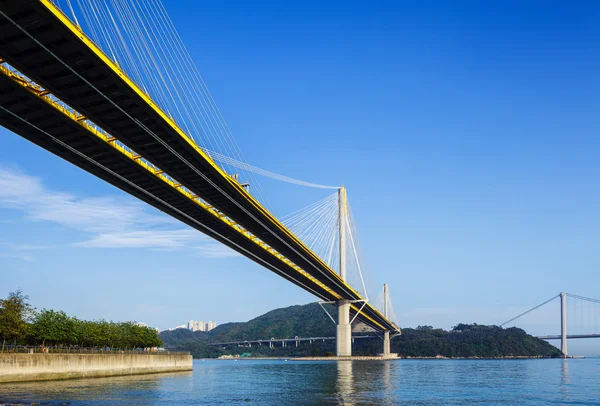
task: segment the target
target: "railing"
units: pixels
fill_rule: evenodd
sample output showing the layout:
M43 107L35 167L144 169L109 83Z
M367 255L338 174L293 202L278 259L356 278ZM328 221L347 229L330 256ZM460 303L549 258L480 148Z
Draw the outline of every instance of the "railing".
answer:
M189 352L181 351L173 351L162 349L121 349L105 347L69 347L47 346L43 347L39 346L5 345L3 352L0 345L0 354L10 354L19 353L36 354L40 353L63 354L67 353L74 354L124 354L157 355L171 355L175 354L182 355L189 355Z

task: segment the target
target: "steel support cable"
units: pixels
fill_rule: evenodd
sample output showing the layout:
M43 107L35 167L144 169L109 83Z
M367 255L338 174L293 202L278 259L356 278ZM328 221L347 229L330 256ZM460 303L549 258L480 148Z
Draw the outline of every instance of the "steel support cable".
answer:
M155 58L154 55L160 55L156 46L147 44L153 39L150 34L145 36L140 33L139 27L143 25L144 18L138 13L140 24L136 23L131 11L125 6L119 7L120 3L112 1L113 8L122 25L129 34L131 39L130 43L146 72L145 77L150 79L151 86L154 96L158 98L160 104L171 117L174 116L169 112L172 106L177 110L180 106L176 103L172 93L170 96L165 93L165 89L169 90L156 59L163 61L165 57ZM194 134L188 126L189 122L184 120L181 124L193 138ZM139 65L133 62L130 65L130 71L135 73ZM163 86L160 86L153 78L160 75ZM111 14L109 4L103 3L107 14ZM146 52L142 52L136 44L146 49ZM118 25L114 24L117 35L119 34ZM127 43L123 47L125 55L127 52ZM127 14L129 15L132 22L128 22ZM179 103L185 107L189 103ZM148 68L151 64L155 69ZM151 62L146 58L152 58ZM132 25L136 29L131 29ZM145 81L141 81L142 86ZM154 74L158 71L159 75ZM180 114L181 118L184 115Z
M111 15L111 19L116 32L121 42L121 46L124 52L126 58L125 59L130 68L137 83L143 83L138 67L132 55L128 45L115 20ZM127 28L124 23L120 15L120 10L113 4L114 9L122 23L124 32L127 33Z
M305 231L300 234L300 237L310 248L316 254L323 260L323 256L320 249L318 244L320 235L325 231L323 225L327 221L326 216L330 215L324 211L318 215Z
M244 169L251 172L268 177L278 180L299 185L310 187L326 189L335 189L337 190L341 187L313 183L300 180L259 168L249 164L234 159L214 151L203 150L208 154L216 161L227 163L237 168Z
M319 222L323 215L327 213L324 209L323 211L315 212L312 217L307 217L296 223L289 228L296 234L304 239L308 238L312 230L316 227L320 226Z
M322 220L320 229L314 238L313 243L314 249L318 254L321 259L325 260L326 257L327 247L326 243L329 241L329 235L335 231L332 228L332 223L335 218L336 212L332 210L330 210L326 213L326 217Z
M172 93L176 95L179 102L172 98L172 103L177 109L180 118L186 127L188 132L190 132L188 125L191 124L194 129L194 133L198 136L201 134L196 123L199 119L193 120L188 107L193 104L185 90L191 83L184 83L173 67L174 56L168 52L168 42L161 38L159 30L152 26L153 19L144 7L145 3L143 2L137 7L132 3L134 10L139 11L138 17L142 22L143 27L146 23L148 27L146 33L155 52L158 56L158 60L172 88ZM161 27L157 20L153 26ZM181 111L178 107L181 106Z
M161 1L156 0L156 9L160 11L166 24L164 25L169 29L172 36L172 42L180 53L184 62L188 68L184 70L187 73L191 73L194 80L191 81L192 84L197 84L202 96L211 106L227 140L231 143L234 152L240 161L246 161L244 156L219 109L207 88L201 75L190 55L167 12ZM257 183L260 190L260 184ZM250 176L256 181L252 175Z
M326 198L321 205L314 208L306 213L305 216L299 216L299 220L293 223L289 222L284 222L288 227L313 249L314 248L320 251L319 244L324 235L329 232L330 225L337 210L332 209L332 199Z
M13 20L5 13L0 10L0 14L8 21L16 27L47 52L61 64L73 73L126 116L132 120L137 125L167 149L183 163L195 172L211 185L220 193L238 207L277 239L294 253L305 261L320 274L339 288L346 290L345 285L336 274L323 271L312 263L305 255L292 246L275 232L269 228L260 220L234 199L194 166L161 139L142 123L125 111L109 97L98 89L40 42L27 31ZM373 320L374 324L379 322ZM350 293L354 290L350 288Z
M388 313L387 315L388 319L392 321L397 327L400 324L391 299L391 293L390 295L388 291L387 305Z
M501 327L525 315L539 308L555 299L559 297L561 295L556 295L538 305L520 314L501 324L500 323L500 327Z
M356 254L355 256L361 283L367 295L373 286L371 282L370 275L368 271L368 267L364 260L365 256L361 245L358 231L352 208L350 202L348 202L348 213L347 217L350 224L348 228L353 237L353 249ZM375 291L377 290L375 287Z
M304 230L303 234L307 241L314 241L314 235L319 232L323 225L323 223L328 212L326 207L326 209L319 212L317 214L312 220L308 227Z
M196 108L191 109L197 121L202 122L211 127L211 131L205 130L205 134L213 137L213 141L220 145L224 151L228 149L243 160L243 156L231 134L223 136L222 127L220 131L215 111L206 100L207 88L202 88L203 82L190 79L189 72L197 70L177 33L166 28L174 26L159 1L156 7L152 7L148 1L138 8L145 17L144 21L148 23L155 21L156 28L152 28L157 38L162 38L162 50L169 55L165 60L178 62L166 65L177 78L187 78L178 90L190 96ZM267 204L266 198L259 183L252 174L250 174L251 182L255 186L262 201ZM179 49L172 44L180 45L187 57L181 54L177 55ZM196 114L196 110L204 113L201 121ZM199 105L198 100L205 100ZM192 117L188 116L189 121L193 121ZM159 13L161 9L165 13Z
M359 273L364 292L362 293L365 295L365 299L368 300L368 293L365 285L361 267L360 264L357 253L351 226L349 222L348 221L348 216L345 217L348 228L350 232L348 234L350 238L352 250L353 250L354 256L356 260L356 264L358 268Z
M311 232L317 221L320 217L320 214L314 218L308 218L293 227L287 227L301 239L306 242Z
M162 86L158 85L156 86L156 90L160 90L165 97L163 103L162 103L168 112L173 108L175 108L175 112L181 117L179 106L176 102L170 87L169 87L157 60L157 58L161 65L164 64L163 60L158 53L151 36L148 31L144 22L145 19L141 17L135 6L131 9L137 15L138 23L133 23L134 26L142 29L145 33L140 33L137 37L137 41L146 51L145 53L149 59L145 59L150 62L154 69L146 69L148 77L157 77L159 83L162 82ZM192 138L194 138L194 134L190 132L187 122L181 122L180 124L185 128ZM106 8L109 9L108 3L104 2ZM169 114L173 119L173 116L170 112ZM153 54L152 50L156 51Z
M291 227L298 228L300 224L313 217L315 213L321 210L325 207L332 203L330 197L326 198L321 200L296 212L295 212L290 215L282 217L281 221L287 226L291 228Z
M338 201L337 193L334 193L321 200L295 212L283 219L284 224L302 240L314 252L329 265L331 264L330 255L327 258L329 240L335 237L337 230L335 226L338 221Z
M229 200L258 224L266 230L294 253L304 260L316 271L339 288L345 289L345 283L340 283L338 275L323 271L312 263L304 254L300 252L267 226L259 219L255 216L223 190L204 174L182 156L142 123L124 110L109 97L102 92L81 75L38 40L22 27L2 11L0 9L0 14L8 21L15 26L60 63L73 73L132 121L164 147L168 150L183 163L195 172L220 193Z
M381 313L383 314L385 309L384 300L384 292L383 288L379 290L379 293L374 303L374 304Z
M174 115L171 113L172 107L172 100L163 81L153 68L156 64L155 59L150 50L148 43L149 38L144 34L143 29L145 22L143 19L136 18L135 10L123 1L122 4L122 13L124 17L123 22L131 27L131 31L133 35L131 38L131 42L135 49L142 68L145 72L144 76L148 79L152 94L156 96L160 106L162 106L173 120ZM193 140L194 135L190 134Z
M304 212L298 214L291 218L282 221L286 224L298 230L302 230L306 227L306 223L311 221L315 216L318 213L328 208L333 204L330 198L329 200L323 201L317 206L315 206Z
M189 93L196 104L197 108L192 110L195 113L199 106L195 101L198 100L197 95L201 95L201 100L205 101L201 105L206 117L208 118L207 123L211 125L216 142L221 144L221 148L225 151L229 150L241 160L244 161L245 159L231 133L225 130L226 124L224 120L200 76L198 71L182 41L175 29L161 2L157 0L156 7L147 7L148 12L159 21L157 27L167 33L164 42L166 46L171 48L171 52L178 54L178 58L172 58L179 61L183 60L184 64L179 63L171 65L178 69L182 69L182 78L185 75L187 85L180 87ZM256 188L261 199L268 207L268 203L261 186L251 172L249 177ZM190 72L196 73L196 79L190 76ZM188 65L187 70L182 67L187 63ZM152 16L147 20L152 21ZM197 88L193 91L189 89Z
M201 121L195 113L198 109L192 109L196 120L193 120L186 107L191 104L188 95L190 92L186 90L193 84L191 80L187 80L187 83L183 83L180 79L187 75L188 69L181 69L184 64L172 62L182 58L174 58L174 49L171 44L178 41L172 41L167 38L167 31L163 28L167 25L172 25L172 23L166 20L169 16L163 16L165 21L161 21L156 10L161 7L152 7L145 3L137 7L133 0L130 7L126 4L120 7L120 2L112 0L113 8L121 20L122 27L127 27L133 25L136 27L142 26L147 35L140 34L140 28L133 30L125 28L131 32L132 44L134 49L138 55L138 59L142 61L146 60L146 54L150 55L153 59L154 66L157 66L156 59L161 61L162 70L170 77L173 76L179 86L175 86L175 82L171 81L172 86L177 94L182 93L186 102L183 102L181 96L178 96L182 104L186 114L180 114L184 125L189 134L194 135L187 126L189 121L193 125L197 133L199 131L195 125L196 121L203 127L203 122L208 122L203 118ZM167 87L163 77L163 82L164 86L154 85L155 93L164 101L160 104L168 111L171 104L176 104L172 97L166 96L166 99L171 99L172 103L165 102L165 93L163 88ZM152 70L146 69L146 77L152 78L155 76ZM146 48L147 52L139 52L136 42ZM132 9L138 17L138 22L136 25L135 18L132 14ZM137 70L137 65L132 63L132 71ZM118 37L119 33L118 26L114 25ZM152 53L162 56L157 58L152 57ZM110 14L110 9L107 2L105 5ZM207 129L203 128L201 132L208 133ZM193 96L192 100L195 103L197 99ZM207 109L204 113L211 113ZM93 33L96 30L91 26ZM152 46L147 45L149 40ZM199 92L191 92L195 95ZM122 48L126 49L129 47L125 46ZM213 130L215 130L213 121ZM260 190L260 184L257 185ZM134 35L135 31L138 35Z
M105 44L108 49L108 50L113 57L113 59L116 63L116 57L114 52L111 47L110 42L110 40L107 34L106 30L101 29L100 27L104 27L100 20L99 14L96 10L96 8L93 3L90 2L89 4L91 12L92 17L93 16L97 23L98 29L100 33L99 38L103 38ZM93 27L94 25L95 24L90 25Z
M331 269L333 269L338 274L340 269L339 262L339 251L331 248L340 245L335 243L339 241L338 233L334 232L331 239L331 243L328 248L326 256L327 258L327 262Z
M73 18L75 22L79 27L80 25L78 21L73 8L70 0L66 0L69 8L73 16Z
M566 295L573 298L582 300L595 303L600 303L600 300L577 295L566 293Z
M159 105L163 107L165 111L169 113L169 107L165 101L163 93L155 91L154 76L145 68L149 63L147 60L147 55L139 50L140 45L136 39L136 29L135 24L128 24L125 10L120 7L116 3L114 9L124 30L127 35L128 41L123 41L123 47L127 49L131 47L139 62L138 64L133 57L129 60L129 65L123 67L129 74L142 71L143 75L139 73L138 83L144 90L148 94L152 94L153 99ZM97 29L92 25L90 28L93 32ZM103 45L98 43L100 47Z
M298 216L302 215L307 211L312 208L325 202L333 196L329 195L324 198L319 200L293 212L289 214L285 215L281 217L282 221L286 222Z
M167 65L172 71L179 84L179 88L185 96L187 103L191 108L192 113L196 119L194 121L188 110L188 118L192 121L205 122L203 128L206 136L211 135L213 138L212 142L216 142L215 146L219 149L227 150L226 143L220 137L214 136L217 132L214 122L210 117L205 115L208 113L204 106L199 106L197 98L194 94L187 91L190 87L194 86L193 80L190 79L186 69L180 70L184 66L181 63L181 57L178 57L173 47L173 40L169 38L165 31L166 23L159 18L155 12L157 7L149 7L150 3L146 1L144 10L147 14L146 21L156 21L156 28L158 33L162 34L163 42L163 51L168 51L169 55L164 59L168 62L177 60L179 63L172 63ZM204 115L201 121L197 114L197 111L203 111ZM208 129L212 126L212 130Z
M32 123L0 105L1 109L15 118L23 122L43 134L49 137L52 141L56 143L115 177L148 196L154 200L162 204L181 215L200 227L214 234L227 241L256 260L261 263L267 268L287 279L286 275L270 264L250 251L234 242L180 210L163 200L142 188L115 172L53 136L49 133ZM310 287L297 280L294 280L305 289L323 300L327 300L327 297L322 296Z
M111 3L126 34L129 41L123 40L123 47L128 54L130 46L140 63L136 63L133 57L129 58L129 62L130 70L134 72L144 71L144 75L140 75L138 83L142 85L147 93L149 88L154 96L161 106L169 107L165 100L165 93L162 87L154 84L154 76L148 67L149 63L147 57L147 53L141 51L140 47L142 42L138 37L139 25L134 22L130 22L130 18L131 11L121 4L123 0L112 0ZM118 32L118 27L115 23L115 28ZM149 82L142 78L148 78Z
M128 34L129 43L135 54L137 59L133 59L132 63L135 67L140 69L144 73L140 82L143 85L146 92L158 101L159 105L166 105L164 94L164 90L159 86L155 84L156 79L148 67L150 64L148 60L148 56L141 50L142 36L139 30L139 24L136 24L135 19L130 9L124 4L122 0L116 0L116 7L117 11L120 15L120 20L124 28Z
M179 106L185 106L178 92L174 91L176 87L171 77L165 69L165 64L166 54L161 58L160 51L159 53L160 46L154 42L151 29L150 32L144 23L144 19L139 14L138 10L134 5L133 9L137 16L138 20L142 22L142 27L146 35L145 37L150 41L145 43L148 54L150 57L156 72L161 80L169 96L172 105L179 116L179 117L183 117ZM186 132L194 139L185 120L181 120ZM176 103L174 94L178 97L180 104ZM155 54L159 54L157 58L155 58ZM167 79L171 85L171 86L167 83ZM155 51L153 54L152 49Z
M335 225L337 224L337 210L330 210L327 217L326 222L323 226L323 230L319 238L316 242L322 255L322 258L326 258L331 237L336 235Z

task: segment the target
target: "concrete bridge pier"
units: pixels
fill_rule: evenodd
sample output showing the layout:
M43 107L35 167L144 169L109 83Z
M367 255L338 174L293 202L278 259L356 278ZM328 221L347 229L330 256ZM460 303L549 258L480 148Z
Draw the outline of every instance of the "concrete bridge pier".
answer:
M385 331L384 333L383 346L383 356L385 357L389 357L391 352L390 347L390 333L389 331Z
M390 334L389 330L384 332L383 347L383 357L390 357ZM389 299L389 295L388 284L386 283L383 288L384 298L384 315L387 319L389 316L389 311L388 307Z
M336 331L336 350L337 356L352 356L352 339L350 319L350 304L349 300L342 299L337 302L338 314L338 319Z
M567 338L567 324L566 315L567 311L566 306L566 293L562 292L560 293L561 305L561 350L564 355L564 357L568 357Z
M350 301L345 299L341 299L337 301L338 317L336 332L336 350L337 356L352 356L352 339L350 319ZM346 190L342 186L338 191L339 240L340 274L341 279L346 281L346 223L347 209Z

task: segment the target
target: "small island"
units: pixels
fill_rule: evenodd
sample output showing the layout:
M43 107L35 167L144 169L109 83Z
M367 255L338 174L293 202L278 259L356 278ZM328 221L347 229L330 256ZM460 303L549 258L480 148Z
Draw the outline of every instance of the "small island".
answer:
M271 311L245 323L229 323L223 324L208 332L179 329L161 332L160 337L167 348L180 351L188 351L196 358L216 358L224 356L265 357L322 357L333 356L335 351L335 342L318 340L285 346L276 343L272 349L268 344L247 346L239 345L218 346L214 343L240 342L260 339L306 337L328 337L335 336L335 326L316 302L301 306L292 306ZM449 331L429 326L402 329L402 334L392 339L391 350L403 358L554 358L563 356L561 351L549 343L528 334L523 329L460 323ZM375 333L359 325L354 328L354 336L375 336L371 338L355 339L353 345L353 356L373 356L381 352L382 343Z

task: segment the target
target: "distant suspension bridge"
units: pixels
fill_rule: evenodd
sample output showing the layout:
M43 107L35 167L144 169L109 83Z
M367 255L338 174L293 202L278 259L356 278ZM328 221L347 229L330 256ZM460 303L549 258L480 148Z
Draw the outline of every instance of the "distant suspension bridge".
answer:
M560 334L554 335L541 335L537 337L546 340L561 340L561 350L566 357L568 353L567 339L600 338L600 300L563 292L562 292L561 293L508 320L500 325L502 327L506 326L543 307L544 306L560 301ZM577 330L577 334L568 334L567 320L572 320L572 329ZM571 304L567 308L567 297Z

